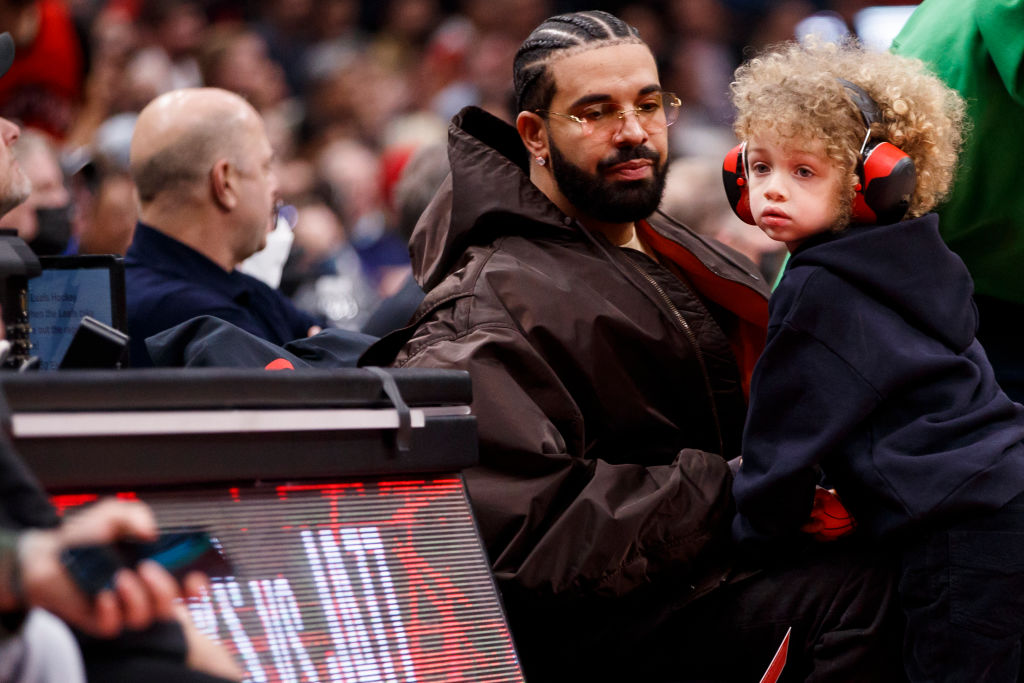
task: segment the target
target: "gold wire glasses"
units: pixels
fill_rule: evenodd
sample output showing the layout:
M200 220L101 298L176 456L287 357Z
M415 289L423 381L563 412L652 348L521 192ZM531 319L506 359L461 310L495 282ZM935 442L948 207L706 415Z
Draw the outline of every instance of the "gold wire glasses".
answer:
M614 102L604 102L587 105L574 114L557 112L543 109L534 110L534 113L555 116L570 120L580 125L583 135L614 135L624 123L627 114L633 113L642 127L649 133L657 133L674 123L678 118L682 102L673 92L655 92L647 95L633 108L621 109Z

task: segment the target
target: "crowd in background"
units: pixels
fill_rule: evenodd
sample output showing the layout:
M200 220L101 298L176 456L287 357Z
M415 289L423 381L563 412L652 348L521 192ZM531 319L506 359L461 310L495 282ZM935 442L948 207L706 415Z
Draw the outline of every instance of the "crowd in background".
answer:
M412 154L427 149L439 155L450 117L470 103L512 122L511 63L515 50L534 26L553 13L594 8L610 10L636 27L655 53L665 87L683 100L682 120L670 129L673 163L663 207L696 229L745 251L769 274L782 262L778 245L734 217L721 190L720 159L733 144L728 88L734 68L750 51L811 29L836 35L855 32L857 13L874 2L863 0L659 0L643 2L554 0L275 0L244 2L225 0L0 0L0 30L9 30L18 42L17 61L0 84L0 114L24 127L16 154L36 187L28 203L2 220L40 253L125 253L137 218L128 169L128 146L137 112L156 95L182 86L218 86L241 94L263 115L275 150L283 200L299 209L292 249L279 287L300 306L339 327L361 329L378 302L399 290L408 275L407 237L418 213L436 185L441 162L416 165L425 175L402 186L398 181Z

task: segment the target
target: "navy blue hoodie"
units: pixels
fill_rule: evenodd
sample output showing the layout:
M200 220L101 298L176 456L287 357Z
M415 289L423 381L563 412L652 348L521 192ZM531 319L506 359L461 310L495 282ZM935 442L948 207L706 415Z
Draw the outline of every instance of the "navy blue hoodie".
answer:
M973 283L961 259L949 250L938 235L938 218L933 214L887 226L855 226L841 232L815 236L794 252L781 283L771 299L767 346L755 369L743 444L743 464L733 486L738 513L733 534L742 542L793 534L809 518L814 487L823 471L863 530L882 537L925 523L942 524L965 515L999 508L1024 489L1024 407L1012 402L998 387L985 353L975 338L978 314L972 300Z

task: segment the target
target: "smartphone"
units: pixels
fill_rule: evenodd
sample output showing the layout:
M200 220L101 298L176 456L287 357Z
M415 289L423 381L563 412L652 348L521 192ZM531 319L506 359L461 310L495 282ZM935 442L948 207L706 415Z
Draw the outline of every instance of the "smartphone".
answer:
M160 564L179 580L192 571L200 571L211 577L225 577L234 575L232 569L217 543L206 531L197 529L185 529L162 533L155 541L123 541L108 545L79 546L65 549L61 557L62 563L78 586L88 595L94 596L102 590L112 588L114 576L120 568L133 567L145 559L150 559Z

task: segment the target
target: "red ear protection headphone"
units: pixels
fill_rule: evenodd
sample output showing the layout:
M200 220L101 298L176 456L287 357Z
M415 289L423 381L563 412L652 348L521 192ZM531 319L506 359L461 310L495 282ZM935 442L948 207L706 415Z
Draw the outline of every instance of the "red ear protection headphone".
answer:
M898 222L905 216L916 184L916 172L912 159L900 149L888 142L870 138L870 125L881 120L879 108L872 98L860 87L843 79L837 79L847 90L851 99L858 108L868 129L860 151L856 171L858 178L851 219L853 223L872 224L886 224ZM748 224L755 224L750 208L747 175L746 145L744 141L729 151L725 158L722 171L727 197L735 213Z
M734 211L740 219L749 224L756 224L750 208L746 169L747 165L745 152L746 142L742 142L730 150L726 155L723 166L722 175L728 200Z

